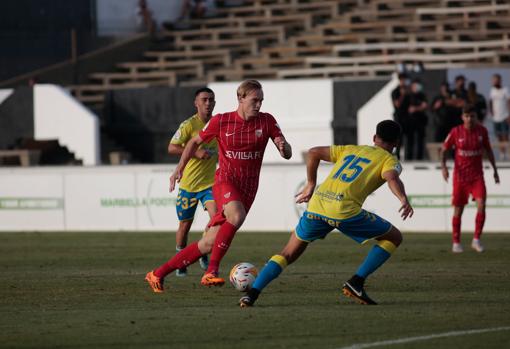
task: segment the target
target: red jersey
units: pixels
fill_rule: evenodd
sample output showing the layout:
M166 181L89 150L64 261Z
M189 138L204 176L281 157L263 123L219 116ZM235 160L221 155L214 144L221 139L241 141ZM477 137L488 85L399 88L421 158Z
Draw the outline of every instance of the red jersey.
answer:
M483 167L482 160L484 150L490 147L487 129L484 126L477 124L469 131L464 125L460 125L452 129L444 142L443 147L445 150L454 147L455 149L454 176L454 181L465 182L470 182L483 177Z
M216 172L215 179L215 183L232 183L246 195L253 198L258 188L260 170L266 146L270 138L274 140L275 137L283 136L281 131L276 121L273 116L267 113L261 113L247 121L241 118L236 111L227 113L219 114L212 117L209 122L199 133L200 138L205 142L208 142L214 138L218 140L219 158L219 166Z

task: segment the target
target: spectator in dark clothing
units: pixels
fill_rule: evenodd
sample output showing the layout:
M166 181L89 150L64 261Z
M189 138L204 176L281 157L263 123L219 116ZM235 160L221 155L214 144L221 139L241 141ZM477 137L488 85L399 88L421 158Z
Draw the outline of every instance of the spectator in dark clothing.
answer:
M146 0L139 0L138 3L136 12L139 29L142 32L147 32L152 35L156 32L157 26L156 22L154 19L153 14L151 10L148 5Z
M182 4L181 13L180 17L178 18L179 22L188 18L195 19L201 18L205 16L207 9L206 0L183 0Z
M399 79L399 85L392 92L391 96L394 108L394 114L395 120L403 126L403 124L407 119L410 97L410 90L408 84L408 78L406 74L401 73L398 77Z
M407 132L404 130L406 136L405 149L405 160L411 160L415 159L419 160L423 160L424 156L425 140L425 131L428 120L426 112L428 106L426 97L423 91L423 87L419 79L414 79L411 85L411 91L408 112L408 127Z
M476 83L472 81L468 84L467 97L467 102L472 105L473 105L479 122L483 124L487 111L487 105L485 97L477 92L477 88Z
M456 110L451 104L451 93L447 82L443 82L440 87L440 93L433 99L432 106L432 112L434 115L434 142L443 142L450 131L455 125L455 114Z
M465 88L465 78L462 74L455 77L455 84L454 89L451 93L451 98L449 102L448 102L451 107L453 107L454 115L451 116L454 121L455 126L463 124L462 117L462 111L463 107L467 104L467 91Z
M410 91L408 81L408 76L404 73L398 74L399 84L391 93L392 103L394 107L394 120L400 124L403 130L402 141L406 142L405 141L407 129L409 128L408 122L409 120L408 112L410 100ZM399 156L400 150L400 146L397 146L397 156Z
M402 132L401 143L405 142L407 126L409 125L405 124L409 118L408 111L410 98L409 79L406 73L398 73L398 85L391 93L391 101L392 101L394 110L393 115L393 119L401 125L403 133ZM397 148L397 156L400 160L400 144Z

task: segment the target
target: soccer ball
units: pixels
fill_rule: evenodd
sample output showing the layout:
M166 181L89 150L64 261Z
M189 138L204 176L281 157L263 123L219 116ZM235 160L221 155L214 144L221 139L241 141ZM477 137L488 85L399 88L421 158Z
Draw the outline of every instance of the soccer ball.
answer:
M256 267L250 263L243 262L237 264L231 269L230 274L230 282L234 288L241 292L248 291L251 287L257 276L258 272Z

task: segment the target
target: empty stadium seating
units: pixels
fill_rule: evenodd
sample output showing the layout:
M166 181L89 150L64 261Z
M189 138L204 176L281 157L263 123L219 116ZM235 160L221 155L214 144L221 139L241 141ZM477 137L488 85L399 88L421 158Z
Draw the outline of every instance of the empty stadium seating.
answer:
M435 69L487 65L495 66L510 62L510 4L501 0L327 0L316 1L295 0L245 0L242 5L219 8L215 17L190 20L180 29L161 30L159 47L143 53L143 61L119 62L115 71L90 74L90 83L69 87L77 97L86 103L101 103L105 91L111 89L141 88L154 85L200 85L212 81L242 80L246 78L275 79L348 76L378 76L391 74L400 61L422 61L428 69Z

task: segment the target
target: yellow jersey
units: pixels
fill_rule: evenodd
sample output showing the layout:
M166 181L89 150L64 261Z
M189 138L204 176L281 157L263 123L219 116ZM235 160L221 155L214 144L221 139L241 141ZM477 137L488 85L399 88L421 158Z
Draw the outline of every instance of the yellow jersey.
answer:
M346 219L357 215L361 210L362 205L367 197L385 182L382 176L386 171L394 170L401 174L401 166L398 160L386 150L377 146L359 146L355 145L337 146L333 145L330 149L330 156L334 166L327 178L315 191L309 202L307 210L333 219Z
M179 184L179 188L183 189L189 192L199 192L212 186L214 182L214 178L218 156L218 148L216 139L214 139L208 143L202 143L199 148L205 149L212 154L211 159L203 160L192 157L184 169L182 178ZM181 123L179 127L169 143L183 146L200 131L206 125L199 116L200 115L196 114Z

